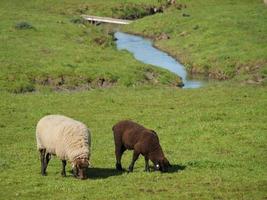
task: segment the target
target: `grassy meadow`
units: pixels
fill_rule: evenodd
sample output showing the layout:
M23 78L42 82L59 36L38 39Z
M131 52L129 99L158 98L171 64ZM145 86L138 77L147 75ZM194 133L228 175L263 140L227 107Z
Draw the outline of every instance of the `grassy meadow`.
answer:
M267 116L266 105L266 89L251 87L234 87L230 89L222 84L197 90L185 90L169 88L156 87L98 89L91 92L32 94L17 95L11 94L5 94L1 102L1 110L5 110L1 117L1 188L1 195L3 199L36 199L123 199L127 198L156 199L170 198L177 199L264 199L266 195L267 184L266 157L266 124ZM61 162L57 159L52 159L48 166L47 177L40 176L40 164L36 147L34 131L37 122L42 116L53 113L60 113L80 120L90 127L92 134L92 168L89 172L90 179L83 181L74 179L69 172L67 179L60 176ZM144 159L140 157L132 174L119 174L114 170L115 165L114 146L111 128L118 120L127 118L134 120L154 129L158 132L162 146L167 157L174 166L170 172L163 174L158 172L144 173ZM130 163L132 152L127 152L122 161L123 166L127 169ZM185 166L184 170L179 170L180 166Z
M247 1L227 0L180 1L176 4L165 8L164 12L142 18L122 29L126 31L147 36L155 40L155 45L176 57L184 63L189 71L205 73L214 78L228 80L215 82L198 89L181 89L175 86L181 79L165 70L136 61L131 54L125 51L117 51L112 35L112 31L104 26L94 26L86 23L79 18L79 14L87 14L125 18L137 13L144 17L149 7L165 5L165 1L151 0L113 0L109 1L77 0L42 1L38 0L2 0L0 4L0 178L0 199L157 199L267 199L267 108L266 67L267 59L266 38L267 9L260 0ZM45 178L40 175L40 163L35 140L35 126L39 119L48 114L62 114L86 123L92 132L92 168L88 171L90 179L82 181L73 178L67 164L67 178L60 177L61 161L52 157L47 170L48 174ZM152 172L148 173L144 172L144 158L140 156L132 173L120 173L115 171L114 143L111 128L120 119L131 119L153 129L158 133L163 150L173 166L168 173ZM131 160L132 152L126 152L122 160L123 167L127 169ZM146 76L148 72L156 73L156 79L148 80ZM169 35L170 39L156 39L162 33Z

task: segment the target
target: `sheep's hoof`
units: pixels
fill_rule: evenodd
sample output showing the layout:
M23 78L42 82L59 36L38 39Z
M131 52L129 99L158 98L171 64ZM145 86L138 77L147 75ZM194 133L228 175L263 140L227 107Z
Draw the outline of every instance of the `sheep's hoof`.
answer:
M128 173L133 172L133 168L129 168L128 171Z
M116 166L116 170L121 171L123 171L123 169L121 165L122 164L118 164L117 162Z

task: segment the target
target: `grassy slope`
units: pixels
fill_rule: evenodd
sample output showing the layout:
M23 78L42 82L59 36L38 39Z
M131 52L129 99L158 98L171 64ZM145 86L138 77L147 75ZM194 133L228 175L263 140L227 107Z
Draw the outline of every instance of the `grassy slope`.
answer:
M144 74L149 69L154 71L159 74L158 81L165 84L177 81L175 76L164 70L153 68L138 62L134 60L130 54L125 52L118 52L112 41L112 38L99 27L71 23L71 20L77 18L80 14L80 10L86 5L80 1L72 2L74 1L61 1L57 3L53 1L44 3L40 1L0 1L1 15L0 30L0 64L0 89L15 92L21 92L35 90L49 81L47 85L55 87L59 85L63 76L65 88L77 87L85 85L89 82L97 82L97 79L103 78L111 82L116 82L120 85L133 85L145 82ZM14 28L16 24L22 21L30 22L36 29L22 30L18 30ZM111 8L116 1L105 7L110 12ZM100 11L103 5L102 1L96 5ZM102 40L104 44L99 45L95 40ZM103 9L102 16L106 11Z
M162 86L140 85L134 88L117 86L113 88L79 92L57 92L43 91L16 95L1 90L0 103L0 199L133 199L137 197L145 199L265 199L267 194L266 151L267 92L266 87L242 86L238 83L231 82L217 85L212 85L196 90L181 90ZM115 51L112 46L101 47L88 41L83 31L84 26L68 23L77 13L77 8L83 9L90 5L89 13L112 15L110 7L118 5L123 1L112 1L108 4L104 1L75 1L68 1L45 1L5 2L1 0L0 44L0 48L1 78L11 74L19 76L25 82L23 72L36 73L39 77L43 73L51 76L58 73L76 75L80 73L90 77L94 74L109 73L119 77L127 83L128 78L134 82L140 79L139 70L147 67L133 60L129 54ZM61 178L60 173L61 162L54 158L48 166L48 177L41 177L39 160L35 145L35 125L42 116L52 113L60 113L82 121L90 127L93 137L92 161L93 167L90 171L90 179L85 181L76 180L71 177ZM114 172L115 157L111 128L114 123L125 118L132 119L158 131L163 148L174 167L171 173L164 174L156 173L143 173L144 161L140 156L133 174L118 174ZM37 29L17 32L13 27L20 19L31 22ZM20 84L20 79L15 79L8 82L4 79L0 85L1 89L12 89L11 84ZM152 27L149 21L162 15L156 15L139 21L144 26ZM169 25L165 22L165 26L157 25L163 30L170 28L174 45L177 38ZM123 159L124 168L129 165L132 154L128 152ZM91 36L96 37L104 34L90 26ZM178 165L187 166L183 171L177 171ZM190 40L182 40L178 37L177 41L184 42L189 46ZM216 42L226 41L226 37L216 38ZM77 66L76 70L68 70L72 65ZM90 63L90 71L87 75L87 63ZM206 4L204 2L200 8L205 9ZM43 18L37 18L40 11ZM210 21L212 30L216 30ZM259 50L255 55L262 55ZM211 0L200 1L210 3ZM195 23L186 25L193 27ZM175 52L179 52L178 48L174 48ZM212 52L211 46L206 47ZM166 13L166 18L172 13ZM49 49L41 51L42 47ZM80 61L76 63L77 55ZM70 87L75 83L69 82ZM128 2L142 2L133 0ZM260 18L258 23L264 22ZM99 53L104 53L103 58ZM38 65L38 70L33 67ZM136 31L140 28L136 25Z
M155 45L173 55L184 63L188 69L197 72L209 72L210 76L221 79L242 75L238 77L242 80L246 80L250 79L260 82L266 81L267 71L267 38L266 34L267 30L267 16L266 7L261 0L246 0L242 1L234 0L219 1L215 0L207 0L203 1L179 1L188 7L181 10L171 8L164 13L145 18L125 28L125 30L139 34L146 35L152 38L162 33L166 33L170 36L169 40L156 41ZM183 14L189 14L189 17L184 17Z

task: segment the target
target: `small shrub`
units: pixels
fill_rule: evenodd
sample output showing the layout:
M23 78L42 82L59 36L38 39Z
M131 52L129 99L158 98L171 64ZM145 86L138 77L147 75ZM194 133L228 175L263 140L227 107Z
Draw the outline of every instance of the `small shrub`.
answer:
M34 29L34 28L30 23L26 22L20 22L16 24L15 27L15 28L19 30Z
M92 38L92 42L97 45L103 47L109 47L114 45L114 42L112 36L108 35L105 35L103 34L98 37L96 37Z
M22 93L31 92L35 91L35 88L33 84L29 82L25 81L19 81L17 82L16 82L10 85L8 89L9 92L14 93Z
M89 10L89 6L87 5L83 5L79 7L76 11L77 12L80 14L84 14Z
M80 17L76 17L78 18L74 18L69 21L73 23L76 24L85 24L88 22L86 20Z
M163 12L163 6L156 7L156 6L137 4L131 3L133 4L125 4L127 5L122 4L116 7L112 8L113 15L116 17L117 17L130 20L139 19L149 15L152 15L158 13Z

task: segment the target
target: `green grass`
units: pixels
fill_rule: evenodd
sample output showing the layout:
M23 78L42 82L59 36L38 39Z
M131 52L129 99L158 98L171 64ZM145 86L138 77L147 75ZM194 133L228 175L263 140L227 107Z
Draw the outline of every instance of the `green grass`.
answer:
M85 89L98 86L99 79L104 79L108 82L114 83L120 85L131 86L146 83L145 74L147 70L154 71L159 75L156 81L160 84L173 84L180 81L178 77L164 70L149 66L136 61L129 53L117 51L108 30L102 27L98 27L88 24L73 23L81 13L77 11L81 6L85 6L83 1L66 1L55 2L29 1L1 1L0 6L1 11L0 34L0 56L0 90L5 90L18 93L23 92L41 90L44 88L61 89ZM30 24L34 28L30 29L20 29L16 28L22 23ZM101 11L103 1L95 5ZM115 2L107 6L106 10L111 10ZM105 8L102 14L105 14Z
M0 184L2 199L29 199L33 198L46 199L123 199L128 198L133 199L137 196L141 199L160 199L164 198L181 199L262 199L266 197L267 174L266 165L267 159L266 155L267 129L266 123L267 117L267 100L266 88L216 85L196 90L186 90L156 87L98 89L90 92L64 93L40 93L20 95L16 95L5 93L1 99L1 118L0 122L1 140L1 159ZM40 175L40 164L35 139L35 125L42 116L53 113L59 113L72 117L85 123L90 127L92 134L92 155L91 160L93 167L89 180L81 181L71 178L69 172L67 179L60 176L61 162L57 159L52 159L49 165L47 178ZM115 165L114 145L111 127L120 119L131 119L157 131L163 148L167 157L174 166L172 173L162 174L158 172L144 173L144 158L140 157L132 174L119 174L114 171ZM130 163L132 152L127 152L122 162L126 169ZM182 165L186 167L183 171L177 171L177 165Z
M264 80L267 74L266 63L266 9L261 1L239 1L235 0L217 1L213 0L193 1L180 1L187 5L186 9L179 10L173 7L168 8L164 13L146 17L126 27L125 30L139 34L154 37L164 32L170 36L169 40L156 40L155 45L177 57L191 70L213 74L216 78L233 77L230 81L207 84L204 88L184 90L169 86L179 81L176 76L164 70L137 62L129 52L117 51L109 29L104 26L94 26L86 24L78 18L81 13L117 17L131 13L140 4L139 12L143 12L144 7L153 5L158 6L164 1L152 0L108 0L75 0L43 1L39 0L9 1L0 1L0 168L0 199L166 199L267 199L267 158L266 154L267 132L267 89ZM40 163L35 138L35 126L39 119L47 114L62 114L84 122L92 131L92 150L90 179L82 181L72 177L67 164L67 178L60 176L61 164L59 159L53 157L48 167L48 176L42 177L40 173ZM144 158L140 157L132 174L115 172L114 144L111 128L116 122L123 119L131 119L157 131L166 156L174 166L169 173L144 172ZM131 160L132 152L126 152L122 162L124 168L128 167ZM145 73L152 70L158 75L157 79L150 82L146 80ZM112 87L98 86L103 79ZM183 12L191 15L188 17L182 17ZM264 83L261 85L245 84L249 83ZM184 170L178 170L179 166L184 166ZM184 37L179 35L185 31Z
M133 24L125 28L126 31L148 36L154 38L162 33L166 33L170 36L170 40L160 40L155 42L156 46L168 52L184 63L189 71L204 73L208 73L212 78L225 79L236 77L236 79L247 80L251 79L257 82L266 82L267 58L267 38L266 34L267 30L267 16L266 7L261 0L245 0L241 1L235 0L218 1L214 0L196 1L182 1L178 1L187 7L180 10L173 7L169 9L163 14L159 14L144 18ZM184 17L183 14L189 14L189 17ZM246 74L250 74L249 78Z

